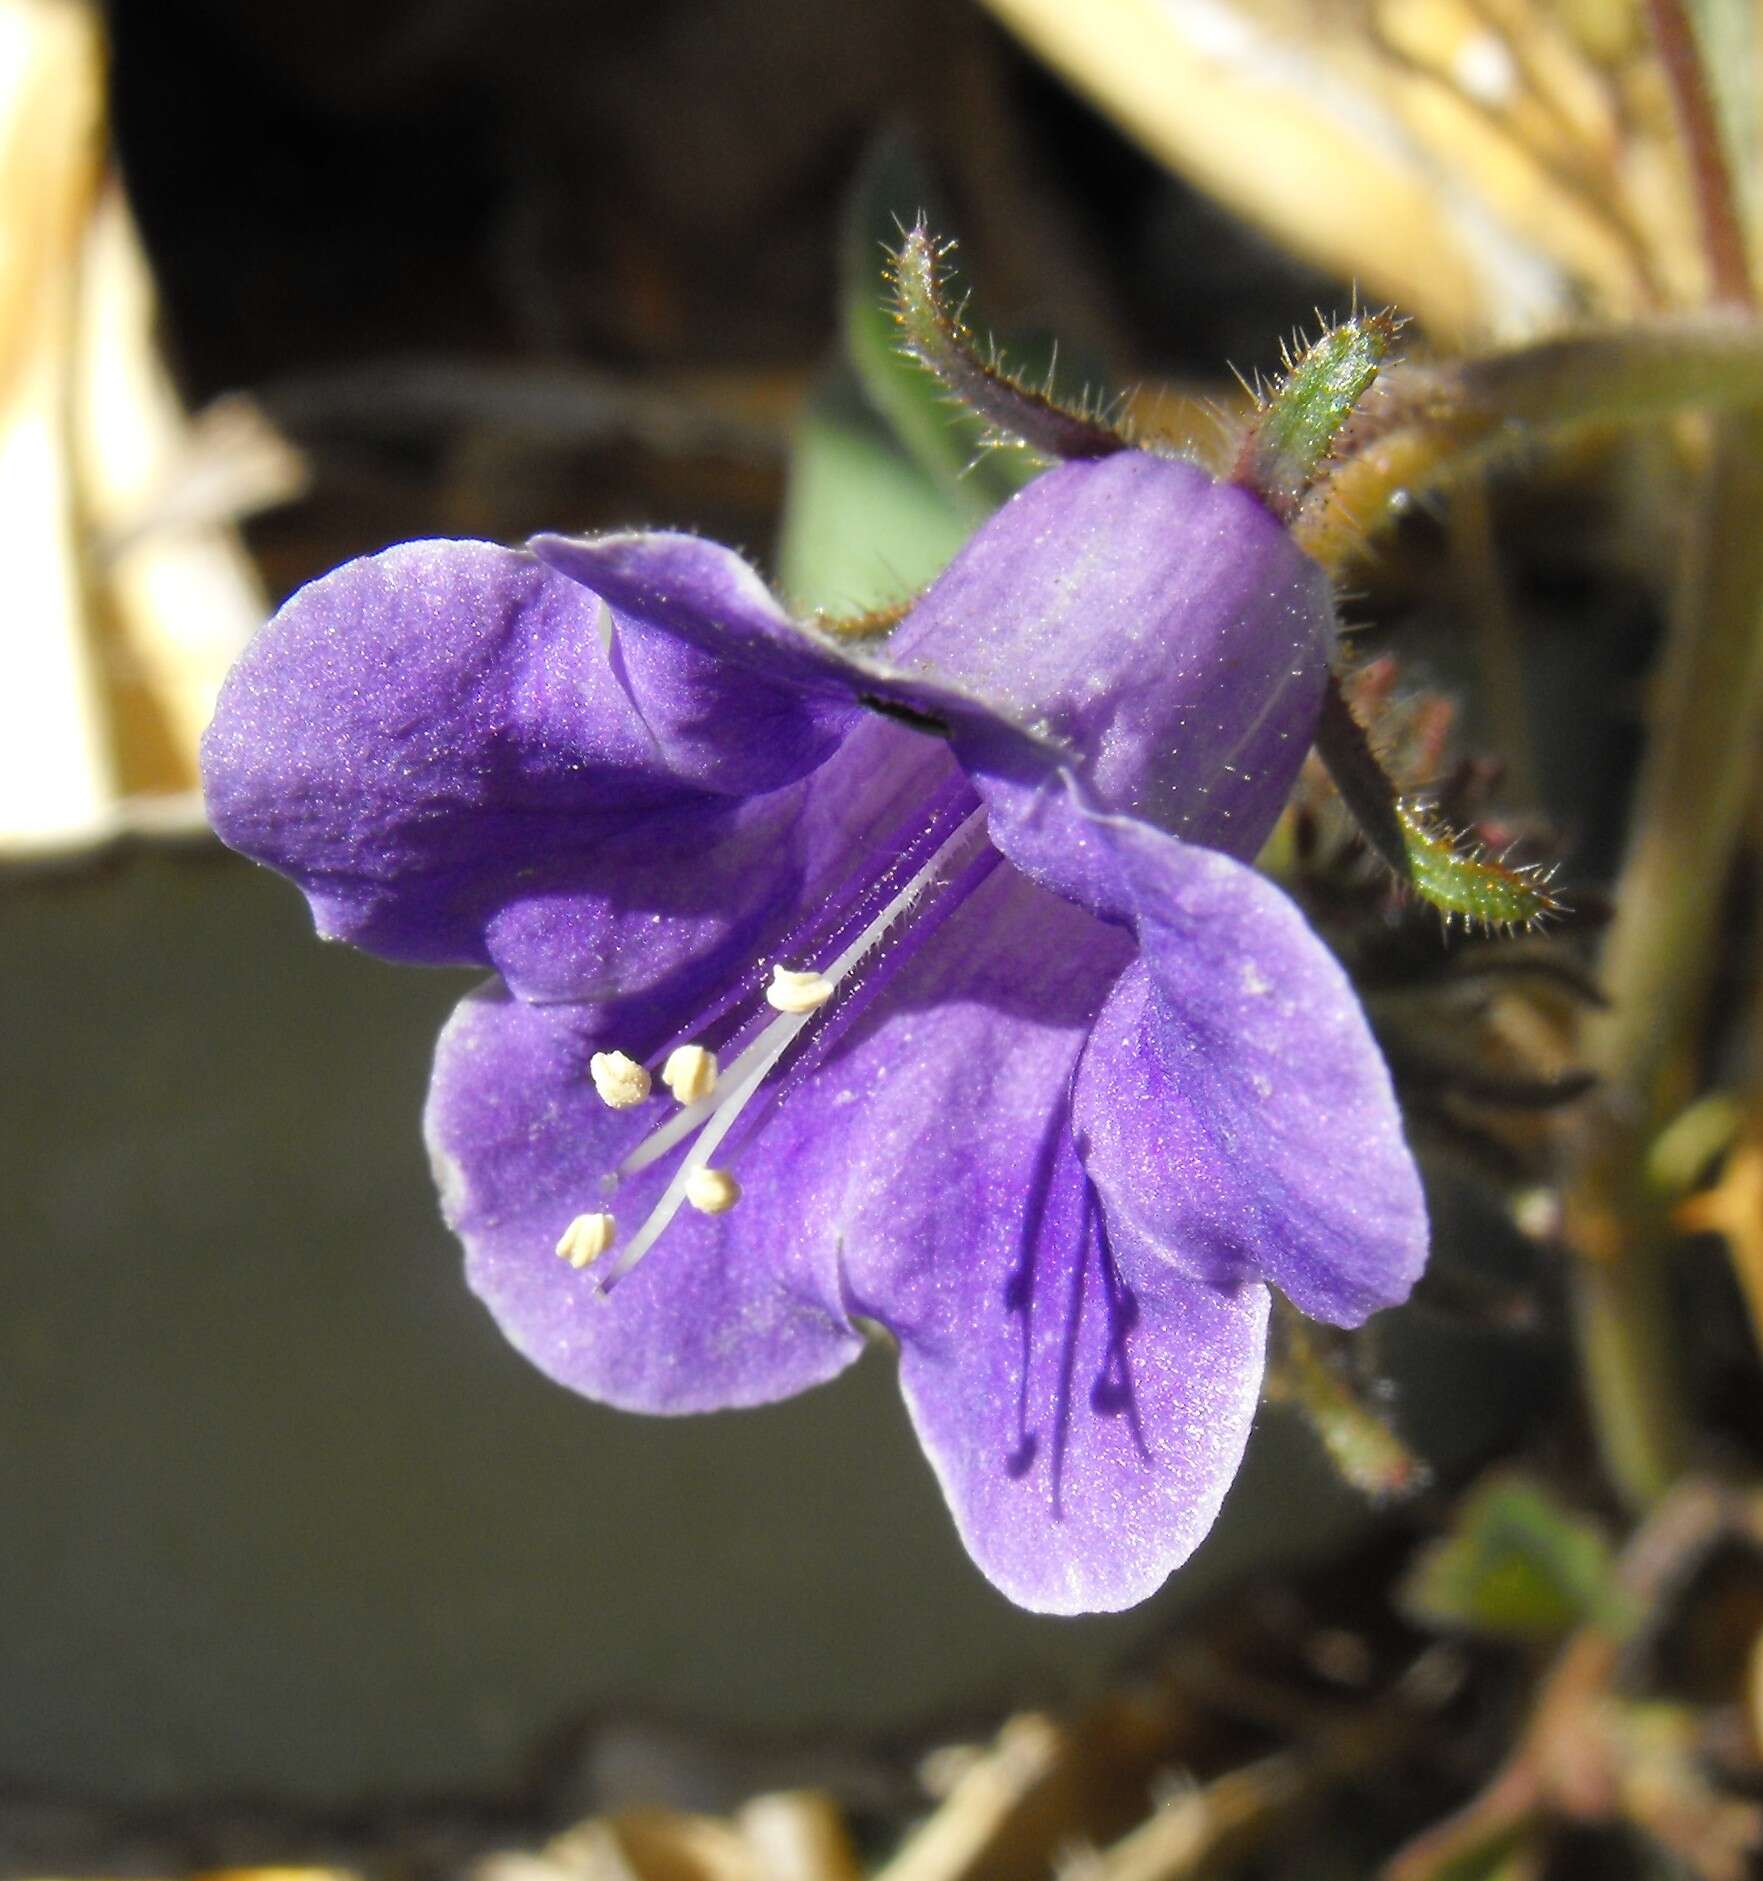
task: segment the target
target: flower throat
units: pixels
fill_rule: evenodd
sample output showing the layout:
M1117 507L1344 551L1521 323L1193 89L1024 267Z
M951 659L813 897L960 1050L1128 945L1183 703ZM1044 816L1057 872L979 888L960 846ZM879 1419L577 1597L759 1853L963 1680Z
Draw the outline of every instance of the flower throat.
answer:
M596 1282L604 1295L654 1247L684 1203L707 1215L725 1213L740 1201L740 1183L712 1160L749 1105L801 1044L769 1097L779 1100L812 1053L823 1054L889 979L989 875L999 859L987 839L985 814L966 787L943 795L878 875L846 885L857 892L823 903L818 916L779 942L780 954L822 964L799 968L774 963L763 995L766 1008L736 1025L732 1037L745 1040L725 1067L702 1045L683 1040L662 1053L662 1079L681 1106L647 1135L600 1182L606 1198L692 1138L664 1190ZM557 1255L579 1269L597 1263L617 1242L617 1217L604 1208L574 1217L557 1243ZM615 1108L631 1108L647 1099L653 1083L647 1069L620 1053L596 1054L592 1074L602 1099ZM732 1016L744 1002L745 988L692 1026L693 1035Z

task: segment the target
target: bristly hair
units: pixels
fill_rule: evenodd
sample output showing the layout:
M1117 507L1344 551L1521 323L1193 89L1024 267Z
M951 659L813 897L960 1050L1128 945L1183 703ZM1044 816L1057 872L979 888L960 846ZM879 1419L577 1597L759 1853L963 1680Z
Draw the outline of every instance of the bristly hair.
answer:
M1402 792L1373 749L1371 737L1354 712L1338 676L1331 676L1318 729L1317 751L1370 849L1404 887L1438 911L1448 929L1456 920L1472 931L1533 932L1564 910L1551 888L1552 870L1529 864L1514 865L1440 820L1422 797Z
M1087 392L1075 405L1053 397L1051 368L1039 387L1008 369L991 339L982 345L965 322L966 299L951 303L946 289L946 265L957 244L933 237L922 217L902 238L899 249L888 251L885 277L891 292L889 309L899 331L901 351L937 379L954 402L981 419L988 429L985 448L1022 448L1049 460L1095 459L1134 447L1132 435L1115 401L1100 401Z

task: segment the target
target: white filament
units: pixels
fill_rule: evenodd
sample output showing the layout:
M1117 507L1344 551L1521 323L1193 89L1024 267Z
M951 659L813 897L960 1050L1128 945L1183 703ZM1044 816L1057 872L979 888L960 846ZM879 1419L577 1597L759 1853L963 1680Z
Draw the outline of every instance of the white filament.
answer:
M651 1165L702 1123L704 1127L650 1213L604 1276L602 1292L632 1269L676 1216L696 1173L704 1169L750 1099L821 1007L784 1014L766 1025L724 1071L713 1094L683 1108L634 1148L607 1183L608 1188ZM822 972L835 990L867 959L930 885L951 866L967 861L984 836L985 811L973 811L903 886L897 894Z

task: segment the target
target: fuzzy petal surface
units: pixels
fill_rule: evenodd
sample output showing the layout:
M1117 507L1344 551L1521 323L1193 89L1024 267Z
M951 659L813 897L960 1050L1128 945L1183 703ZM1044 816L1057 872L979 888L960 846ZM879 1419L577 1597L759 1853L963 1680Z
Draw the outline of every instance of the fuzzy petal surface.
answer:
M973 537L886 643L891 663L982 698L1004 719L1056 742L1094 806L1247 858L1259 848L1283 804L1313 735L1333 643L1333 613L1325 576L1253 498L1185 461L1125 451L1105 459L1057 466L1019 492Z
M858 1352L854 1318L876 1319L898 1338L907 1403L975 1561L1011 1599L1051 1612L1122 1607L1146 1596L1206 1533L1242 1452L1258 1385L1265 1314L1262 1290L1199 1285L1109 1235L1069 1134L1069 1091L1090 1016L1132 955L1125 935L998 867L804 1073L757 1097L720 1156L742 1184L742 1200L725 1216L681 1210L646 1255L605 1297L552 1251L573 1214L610 1206L626 1234L661 1192L663 1169L641 1172L608 1197L600 1181L668 1109L660 1098L636 1113L609 1111L594 1094L584 1068L594 1049L653 1056L679 1031L681 1014L639 1001L621 1008L530 1007L493 988L468 998L448 1027L437 1058L427 1126L449 1220L467 1244L469 1278L517 1347L560 1382L622 1407L668 1413L763 1402L832 1376Z
M686 537L535 538L534 549L547 562L604 595L622 616L685 636L831 708L834 698L901 716L947 738L988 804L997 846L1050 888L1111 914L1079 852L1087 829L1060 778L1076 779L1083 802L1248 859L1267 837L1312 740L1335 637L1325 575L1252 498L1185 461L1127 452L1052 469L1014 497L980 529L891 635L879 641L843 642L789 623L756 576L731 573L725 551Z
M1424 1264L1428 1238L1424 1199L1386 1068L1344 971L1276 886L1230 858L1120 820L1098 826L1129 878L1142 954L1117 983L1097 1020L1077 1081L1074 1116L1085 1163L1114 1223L1129 1225L1183 1274L1222 1286L1250 1277L1268 1280L1311 1316L1348 1326L1406 1297Z
M913 1420L970 1554L995 1585L1021 1607L1057 1614L1123 1610L1150 1597L1205 1539L1240 1465L1260 1393L1268 1311L1267 1289L1251 1282L1223 1289L1185 1278L1140 1246L1132 1228L1105 1233L1104 1213L1066 1135L1038 1169L1032 1220L1006 1214L996 1228L1020 1236L1015 1262L952 1263L944 1278L934 1336L902 1341L901 1380Z
M622 1409L668 1414L747 1406L789 1396L834 1376L858 1356L863 1343L841 1311L835 1251L824 1233L798 1233L799 1193L779 1170L765 1183L743 1162L747 1195L731 1214L714 1218L685 1209L649 1255L608 1296L600 1294L592 1271L575 1271L555 1254L555 1244L574 1216L612 1206L627 1233L660 1194L665 1175L652 1172L608 1199L601 1181L672 1107L662 1092L632 1112L611 1110L597 1095L587 1068L593 1052L614 1050L651 1058L672 1034L680 1016L666 1004L532 1006L493 983L460 1003L439 1042L424 1126L446 1217L467 1248L467 1278L516 1348L548 1375L572 1389Z
M222 840L291 876L308 894L320 932L401 960L495 965L522 991L545 998L599 994L662 978L688 964L793 887L729 865L735 850L790 866L777 832L791 810L774 799L750 811L743 801L760 751L767 785L819 763L831 741L809 709L690 645L640 629L641 712L598 597L527 555L482 542L412 543L351 563L298 592L256 638L228 678L202 750L209 813ZM641 911L649 946L638 963L617 920L632 905ZM718 778L706 725L729 732L732 774Z

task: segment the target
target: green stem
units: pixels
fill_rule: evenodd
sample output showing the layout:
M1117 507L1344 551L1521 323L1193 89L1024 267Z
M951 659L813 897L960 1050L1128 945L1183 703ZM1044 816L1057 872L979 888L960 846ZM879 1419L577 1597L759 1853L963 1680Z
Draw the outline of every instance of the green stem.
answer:
M1627 1505L1638 1512L1656 1504L1682 1472L1688 1458L1690 1425L1684 1401L1666 1270L1659 1245L1663 1226L1656 1218L1641 1222L1632 1211L1621 1224L1622 1246L1599 1255L1582 1255L1574 1270L1573 1305L1583 1391L1606 1476Z
M1559 339L1472 359L1436 371L1443 390L1465 413L1542 425L1562 425L1599 421L1640 422L1695 405L1742 406L1763 402L1763 324L1744 314L1713 313L1682 316L1611 332Z
M1718 424L1702 503L1656 688L1647 752L1637 790L1630 845L1619 881L1600 974L1611 1004L1587 1037L1589 1061L1606 1082L1601 1127L1575 1183L1571 1217L1579 1224L1578 1323L1590 1408L1612 1479L1628 1500L1641 1507L1657 1499L1681 1465L1687 1446L1687 1411L1679 1382L1665 1266L1670 1231L1644 1180L1644 1148L1683 1101L1690 1057L1716 963L1720 916L1751 778L1751 751L1763 706L1763 413L1729 415Z
M1603 980L1613 1000L1598 1037L1600 1068L1656 1107L1660 1077L1680 1052L1705 996L1707 968L1751 779L1751 756L1763 687L1763 413L1728 417L1717 428L1704 498L1687 554L1680 601L1655 687L1651 731L1636 793L1631 838L1604 955Z

